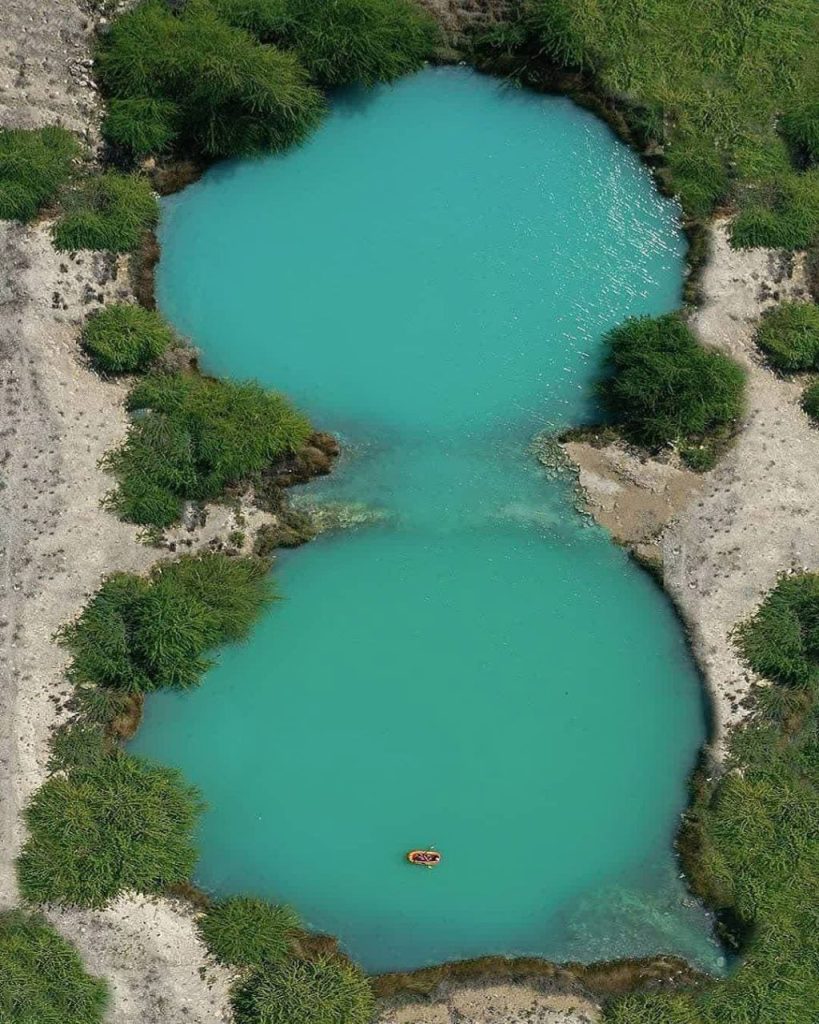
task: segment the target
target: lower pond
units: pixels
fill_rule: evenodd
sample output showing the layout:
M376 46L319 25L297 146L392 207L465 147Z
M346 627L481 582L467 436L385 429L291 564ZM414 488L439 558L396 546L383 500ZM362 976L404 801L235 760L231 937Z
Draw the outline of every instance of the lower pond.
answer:
M570 485L545 473L530 451L533 436L596 417L592 383L601 365L603 332L630 314L667 312L680 302L684 248L676 206L658 195L645 168L605 125L567 100L516 91L464 69L431 69L391 87L337 97L325 126L302 148L284 156L222 165L164 204L158 286L162 311L202 350L204 369L240 378L255 377L293 397L321 428L339 432L346 450L334 477L301 491L296 500L364 503L382 514L377 523L329 535L278 559L276 575L281 596L245 645L225 649L198 691L152 695L132 749L181 768L206 796L197 883L215 894L252 893L294 905L310 927L331 932L371 972L493 953L585 960L672 951L714 970L721 964L707 915L686 892L672 845L706 720L701 690L679 623L658 587L574 507ZM432 845L443 852L442 866L429 871L406 864L406 850Z

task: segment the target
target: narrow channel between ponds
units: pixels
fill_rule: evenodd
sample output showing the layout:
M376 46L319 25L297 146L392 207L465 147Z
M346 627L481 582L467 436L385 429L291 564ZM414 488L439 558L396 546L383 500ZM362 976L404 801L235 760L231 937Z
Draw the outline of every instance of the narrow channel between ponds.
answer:
M337 934L348 951L372 972L493 953L587 960L671 951L715 971L722 964L708 917L686 892L671 846L706 723L700 684L678 622L659 589L600 531L575 514L568 485L548 479L528 450L534 434L595 418L592 383L602 360L602 334L629 314L667 312L680 302L684 249L676 206L658 195L645 168L606 126L565 99L519 92L464 69L429 69L394 86L338 96L325 126L303 148L282 156L222 165L164 204L158 286L162 311L202 350L205 370L257 379L290 395L322 428L340 431L347 451L335 476L306 490L313 500L365 503L384 512L378 523L326 537L278 559L276 574L282 596L244 646L226 649L197 692L151 695L133 749L180 767L207 799L197 883L218 894L249 892L292 904L310 926ZM443 864L432 872L407 865L405 851L430 844L443 852Z

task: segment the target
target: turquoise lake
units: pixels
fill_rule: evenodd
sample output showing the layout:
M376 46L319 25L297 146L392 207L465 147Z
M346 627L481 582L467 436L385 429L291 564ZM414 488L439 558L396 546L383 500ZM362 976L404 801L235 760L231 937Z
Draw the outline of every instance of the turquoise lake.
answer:
M605 331L630 314L666 312L680 303L684 250L676 205L658 195L645 168L606 126L565 99L519 92L464 69L430 69L390 87L337 97L327 122L306 145L288 155L219 166L163 206L158 292L161 309L200 348L207 371L256 378L290 395L320 427L340 434L345 452L333 477L293 493L294 501L363 502L384 512L379 523L329 535L277 559L278 601L244 645L225 649L198 691L152 695L132 750L178 766L207 799L196 882L214 894L251 893L292 904L310 927L338 934L344 947L371 972L494 953L585 960L673 951L715 971L722 963L707 914L686 892L672 844L707 721L700 683L674 612L656 585L595 527L575 512L569 483L548 477L531 452L535 435L598 417L593 392ZM404 852L430 845L444 853L437 870L412 868Z

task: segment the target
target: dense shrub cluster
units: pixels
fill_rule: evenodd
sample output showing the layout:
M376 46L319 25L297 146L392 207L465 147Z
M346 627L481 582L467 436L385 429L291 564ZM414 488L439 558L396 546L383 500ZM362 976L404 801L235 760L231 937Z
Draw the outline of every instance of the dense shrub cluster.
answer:
M324 87L358 83L369 86L381 81L390 81L420 68L438 42L439 34L434 19L413 0L266 0L267 17L262 36L295 51L314 79ZM245 0L214 0L221 9L229 12L248 7ZM260 0L254 0L253 7L258 10Z
M84 326L82 342L97 368L108 373L123 373L143 371L173 344L174 338L172 330L158 313L133 304L113 304L104 307L90 316Z
M653 447L670 443L690 442L729 428L741 415L743 405L744 375L739 366L721 353L702 347L684 322L674 314L658 317L631 318L608 334L607 377L601 382L600 391L605 406L612 417L636 443Z
M293 952L293 938L300 928L299 918L289 907L270 904L254 897L232 897L212 904L198 923L201 934L212 955L225 964L246 967L279 966L288 960Z
M323 100L295 55L265 45L221 19L207 0L189 0L177 13L161 0L148 0L117 19L97 50L97 70L105 90L113 103L104 130L107 140L141 155L175 146L211 158L277 150L299 142L322 118Z
M59 250L95 249L116 252L130 252L138 247L144 235L158 220L158 204L148 181L140 176L109 172L84 178L62 192L63 213L54 226L53 233L54 245Z
M806 688L815 688L819 682L819 574L804 573L782 578L765 600L754 617L740 626L737 632L737 640L740 650L751 667L759 674L778 683Z
M234 897L211 904L197 924L210 953L224 964L245 969L233 992L233 1009L237 1024L371 1024L374 1010L373 992L365 977L355 965L338 956L305 957L299 945L299 918L288 907L272 905L253 897Z
M77 952L40 917L17 910L0 912L0 1019L6 1024L100 1024L107 1002L107 990L103 981L86 975Z
M803 302L782 302L764 313L756 333L756 342L774 367L785 372L819 369L819 308L816 304Z
M71 133L57 126L49 126L35 130L0 130L0 219L12 219L25 222L31 220L43 206L52 201L72 174L72 163L80 154L79 146Z
M310 79L323 86L388 81L420 67L438 40L437 28L432 17L412 0L189 0L175 9L160 0L149 0L118 18L98 48L97 69L110 103L103 131L109 142L139 157L175 148L210 159L279 150L301 141L320 121L325 101Z
M819 754L819 639L819 575L803 574L782 578L751 620L741 625L736 635L740 651L752 667L774 683L758 691L756 718L735 734L726 771L719 780L704 786L687 817L689 834L696 837L697 874L712 904L727 910L745 927L746 943L740 967L726 979L695 992L657 993L629 996L608 1008L605 1019L611 1024L746 1024L750 1021L796 1024L813 1024L816 1018L819 957Z
M73 654L69 674L73 681L135 694L165 687L188 687L196 684L211 664L206 653L219 644L242 639L272 595L267 562L261 559L232 557L219 553L207 553L156 566L148 578L120 572L107 579L76 621L61 629L59 640Z
M118 749L105 750L99 735L73 729L60 749L59 772L51 776L35 794L24 815L29 837L18 860L18 877L22 894L29 902L102 907L121 892L131 889L148 893L161 892L190 878L197 856L192 836L202 807L197 791L185 783L178 772L133 757Z
M689 213L702 218L724 199L737 199L743 211L733 230L734 244L803 247L819 236L819 177L803 169L816 159L819 130L814 51L817 26L814 0L788 0L751 6L738 0L658 0L650 4L617 0L523 0L516 23L502 28L489 42L495 53L511 49L518 53L517 66L535 67L544 60L570 69L583 69L604 92L630 105L634 125L643 136L658 140L666 152L671 183Z
M129 393L128 408L139 416L132 424L123 446L106 456L106 465L120 481L110 500L111 507L126 521L163 528L178 520L184 500L205 500L220 497L228 486L247 479L303 445L312 431L307 420L295 411L285 399L252 383L239 383L195 375L167 374L146 378Z
M291 959L274 970L258 970L236 988L233 1001L236 1024L370 1024L374 1011L374 999L368 982L356 966L339 958L321 957L315 960Z

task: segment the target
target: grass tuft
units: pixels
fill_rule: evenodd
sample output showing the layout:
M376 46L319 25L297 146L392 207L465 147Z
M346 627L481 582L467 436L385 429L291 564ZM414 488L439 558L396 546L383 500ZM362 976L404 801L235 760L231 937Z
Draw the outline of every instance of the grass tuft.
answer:
M782 302L764 313L756 333L756 343L765 354L772 366L781 371L790 372L819 369L819 306L809 302Z
M16 130L0 129L0 218L27 222L34 218L41 209L52 201L71 176L73 162L80 156L80 148L74 136L62 127L49 126L35 130Z
M176 374L151 376L131 390L127 406L140 416L132 425L123 446L106 456L106 466L118 477L118 486L110 498L110 505L124 521L164 528L179 520L183 501L217 499L229 486L242 482L303 445L311 433L310 424L283 398L253 383L238 383L193 375Z
M148 579L125 573L112 575L101 586L76 621L62 628L58 639L73 655L68 676L81 687L89 685L129 693L141 693L167 687L186 688L197 684L212 663L206 653L221 643L237 641L245 637L262 609L273 599L267 561L256 558L231 557L220 553L209 553L197 556L184 556L177 561L158 565ZM108 710L97 696L100 716Z
M403 75L419 69L440 41L440 32L433 16L412 0L274 0L266 5L267 17L262 37L295 51L314 79L323 86L330 87L359 83L370 86L383 81L392 81ZM215 0L218 10L246 22L248 4L243 0ZM251 6L257 12L260 5L257 0Z
M630 318L606 336L609 351L607 366L608 376L599 384L604 406L632 441L652 448L676 442L696 452L696 442L708 439L731 427L742 414L745 379L741 368L722 353L701 346L687 325L674 313L656 318L646 317Z
M819 425L819 380L815 380L811 385L806 388L802 398L802 406L806 413Z
M89 317L86 321L82 337L83 346L89 353L96 368L107 373L129 373L143 371L169 348L174 342L173 331L158 313L133 304L113 304L104 307Z
M238 896L219 901L211 905L197 924L210 953L224 964L245 967L280 966L293 954L293 940L300 927L299 917L289 907L272 905L256 898Z
M295 55L261 44L248 33L225 23L208 0L189 0L176 12L160 0L148 0L117 18L108 33L101 39L96 56L98 74L106 94L113 103L104 130L107 137L138 155L172 147L211 159L284 149L303 140L323 117L324 102Z
M42 917L19 910L0 911L0 1019L6 1024L101 1024L108 1001L107 987L103 981L86 974L77 951L53 929Z
M374 1012L374 998L367 980L355 965L337 958L321 957L311 961L291 959L277 969L258 970L236 988L232 999L236 1024L371 1024Z
M62 251L90 249L124 252L134 251L140 244L145 231L154 226L158 219L158 206L148 180L137 175L123 175L112 171L85 178L64 191L62 197L63 213L54 226L53 237L55 247Z
M186 784L178 772L133 757L116 748L107 751L97 730L85 728L61 747L60 772L51 776L33 797L24 815L29 837L17 862L20 889L27 902L100 908L125 890L158 894L190 877L197 858L193 836L202 806L197 790Z

